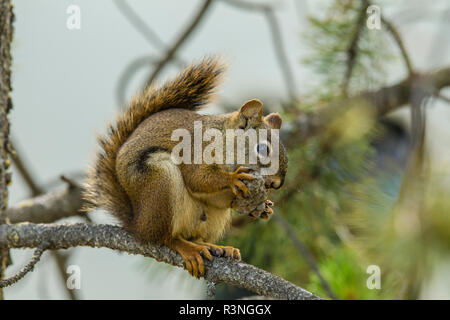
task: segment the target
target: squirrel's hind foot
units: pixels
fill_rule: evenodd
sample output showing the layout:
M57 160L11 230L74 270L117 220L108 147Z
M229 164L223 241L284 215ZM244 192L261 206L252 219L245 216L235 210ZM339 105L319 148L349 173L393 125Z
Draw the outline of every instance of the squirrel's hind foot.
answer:
M241 257L240 250L236 248L229 246L222 246L209 243L197 242L195 242L201 245L206 245L211 253L215 256L218 257L226 257L234 259L238 261L241 261Z
M194 243L180 238L181 239L175 239L170 245L170 247L179 253L184 260L185 266L189 273L193 276L197 278L203 277L205 273L204 258L209 259L207 260L212 261L212 256L207 245L199 244Z

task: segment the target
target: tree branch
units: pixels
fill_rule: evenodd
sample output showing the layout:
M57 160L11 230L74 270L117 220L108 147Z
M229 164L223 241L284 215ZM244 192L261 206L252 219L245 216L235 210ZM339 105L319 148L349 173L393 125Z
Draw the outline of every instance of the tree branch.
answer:
M11 146L13 151L11 154L11 158L12 158L14 164L25 181L26 184L30 190L31 194L34 196L36 196L43 193L43 189L36 183L30 171L26 166L22 160L18 153L17 146L16 144L11 142Z
M150 257L177 267L183 267L183 260L179 255L162 245L145 245L139 242L130 234L120 227L109 225L99 225L79 224L65 225L49 224L51 225L27 223L23 224L5 224L0 226L0 248L38 248L45 242L45 249L65 249L76 246L103 247L111 249ZM319 297L275 275L242 262L238 262L227 258L219 258L215 257L212 263L205 261L206 271L205 277L207 281L218 283L225 282L232 285L240 286L257 294L278 299L320 299Z
M268 25L271 38L276 57L281 70L288 93L291 105L297 101L298 101L298 97L296 93L297 87L294 75L292 71L293 69L290 65L279 24L278 20L275 14L275 7L269 3L258 3L236 0L223 0L224 3L239 9L262 13Z
M205 0L200 10L192 21L177 40L170 48L167 52L165 56L158 62L154 70L146 82L147 87L151 85L158 75L163 69L169 61L170 62L174 57L177 51L182 45L186 41L206 15L213 1L211 0Z
M132 8L126 1L120 0L114 0L114 3L119 10L129 23L145 38L147 42L154 46L164 50L169 50L169 49L162 39L158 35L158 34L149 27L146 23ZM174 62L181 66L185 64L183 60L175 55L173 56Z
M42 223L50 223L60 219L72 216L79 215L79 211L83 203L81 194L82 190L80 186L72 186L56 192L52 192L23 201L13 207L8 208L5 212L11 223L25 222Z
M361 10L358 17L354 34L346 53L347 55L347 60L346 64L347 66L342 87L343 93L346 97L348 93L348 88L350 80L356 60L358 51L358 44L361 37L361 34L365 25L366 12L369 5L368 0L363 0Z
M12 277L2 280L0 280L0 288L5 288L3 287L9 286L15 283L21 279L28 273L32 271L33 271L34 267L41 257L44 252L45 249L41 247L37 247L35 251L32 258L28 264Z
M8 221L4 212L8 204L8 186L11 180L11 173L8 171L10 163L7 155L10 151L9 138L9 132L10 128L9 123L8 114L12 106L11 93L11 45L13 34L13 19L14 19L12 3L8 0L1 0L0 3L0 89L0 225ZM0 250L0 281L4 276L5 270L10 263L10 257L8 248L4 248ZM0 300L3 300L3 291L0 287Z
M120 74L118 82L116 86L116 98L119 106L122 108L126 105L126 90L132 76L139 70L144 66L149 66L153 65L157 63L157 58L152 55L146 55L144 56L138 57L132 60L125 68Z
M249 1L233 0L222 0L222 2L235 7L239 9L255 11L260 11L264 12L266 10L271 10L275 7L269 2L265 3Z
M390 21L386 19L382 16L381 19L382 22L386 27L389 32L392 36L396 43L402 55L408 74L411 77L414 73L412 65L409 56L403 43L403 41L399 33L396 28Z
M70 300L79 300L75 290L68 288L66 284L69 277L69 273L66 273L66 268L67 264L66 263L70 255L70 253L63 255L62 252L58 251L51 251L51 253L56 263L56 264L61 280L64 285L66 293L67 293Z
M33 174L24 161L15 147L13 146L14 151L12 154L12 158L17 168L24 179L32 194L35 197L44 193L43 189L38 186ZM38 262L43 251L36 251L34 256L30 263L15 276L5 283L8 285L12 284L20 279L33 269L34 265ZM57 251L52 251L52 256L54 257L58 271L64 283L67 281L68 276L65 269L65 258ZM79 187L75 182L62 175L61 180L67 183L69 192ZM65 286L67 292L71 300L76 300L77 298L75 291L70 289ZM85 215L85 218L89 219L88 215ZM75 213L77 210L73 210Z
M289 64L289 62L283 41L282 35L279 24L273 9L266 8L264 11L265 17L269 27L276 56L281 69L288 92L291 103L298 101L298 98L296 92L297 87L294 76L292 71L293 69Z
M352 106L360 108L366 108L367 114L373 114L374 117L381 117L409 103L412 91L425 84L427 85L422 89L434 94L443 88L450 86L450 66L434 72L422 75L423 81L418 82L408 77L399 83L381 88L375 91L368 91L352 97L347 98L327 104L318 107L318 111L308 114L302 114L293 121L287 124L281 131L281 138L286 147L292 146L320 133L334 120L338 118Z
M435 97L442 100L443 101L449 104L450 104L450 98L447 97L442 94L442 93L439 92L435 94Z

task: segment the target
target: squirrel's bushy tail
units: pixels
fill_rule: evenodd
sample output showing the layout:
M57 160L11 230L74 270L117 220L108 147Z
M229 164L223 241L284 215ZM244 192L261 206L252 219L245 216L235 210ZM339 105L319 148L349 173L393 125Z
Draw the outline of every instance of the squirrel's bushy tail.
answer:
M139 124L152 114L164 110L174 108L181 108L194 110L209 102L214 89L217 85L225 69L223 64L216 58L208 58L188 67L172 80L167 82L161 87L154 87L146 89L143 93L133 98L127 109L118 116L115 123L109 125L107 135L98 137L101 149L97 156L93 167L88 172L88 176L84 188L84 198L86 202L83 210L88 211L98 207L103 207L115 216L126 226L130 224L133 213L131 203L125 191L119 182L116 173L116 157L119 149Z

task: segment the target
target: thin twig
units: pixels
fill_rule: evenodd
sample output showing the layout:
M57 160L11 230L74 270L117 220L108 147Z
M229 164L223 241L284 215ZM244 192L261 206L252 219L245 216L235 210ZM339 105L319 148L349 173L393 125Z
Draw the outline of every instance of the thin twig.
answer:
M400 51L408 73L408 76L411 77L414 73L414 71L408 54L401 37L395 26L388 20L382 16L381 18L381 22L385 25L387 29L392 36L396 43Z
M331 298L336 300L338 298L328 283L319 270L317 263L315 259L310 252L304 243L300 240L291 226L287 223L283 217L279 215L273 215L273 219L282 227L288 236L291 240L295 247L303 257L311 269L318 277L322 285L322 286Z
M74 180L65 176L66 175L61 175L60 177L62 181L63 181L68 185L69 191L73 191L78 192L76 191L82 190L82 187ZM80 211L80 217L88 223L93 223L87 212L83 212L82 214ZM56 255L59 255L57 254L59 253L55 252Z
M443 95L443 94L439 92L434 95L434 96L449 104L450 104L450 98Z
M80 213L80 209L83 203L81 188L64 188L66 189L48 193L29 199L20 202L15 206L8 208L5 212L11 223L25 222L46 223L50 223L60 219L81 214Z
M132 60L125 68L120 75L116 88L116 97L118 105L121 107L125 106L126 102L126 92L127 86L130 81L131 77L140 69L145 66L150 66L154 65L157 61L156 57L152 55L147 55L139 57Z
M0 288L3 288L11 285L15 283L21 279L27 274L32 271L33 271L34 267L36 264L40 259L42 255L45 250L43 247L39 247L35 249L33 256L28 264L24 267L21 270L11 277L6 279L0 280Z
M10 142L12 147L14 151L11 155L14 164L23 178L33 197L43 193L43 188L39 187L31 173L19 156L18 154L19 152L17 148L17 145L11 141Z
M296 91L297 91L297 87L292 69L294 68L290 65L283 40L282 33L280 29L280 25L274 11L274 6L267 3L252 3L244 1L234 0L223 0L223 2L236 8L241 9L263 13L268 25L273 46L277 59L279 65L281 69L283 77L288 93L289 98L291 103L295 103L298 99Z
M140 17L126 1L120 0L115 0L114 3L127 21L146 39L148 43L158 48L159 49L167 51L168 47L166 44L150 26L142 19ZM128 65L119 77L116 92L116 98L119 106L124 106L126 101L125 94L127 85L131 77L144 66L152 66L158 61L156 57L152 55L145 55L147 56L138 57L128 64ZM187 63L184 60L176 55L175 54L172 60L177 66L181 67Z
M152 28L142 19L140 17L126 1L122 0L114 0L114 3L119 10L130 24L147 40L147 42L154 46L164 50L168 50L167 46L164 42ZM185 62L174 54L173 59L174 62L181 66L185 64Z
M51 252L57 265L58 272L62 281L63 282L66 289L66 292L71 300L78 300L78 298L74 290L69 289L66 284L68 278L68 274L66 271L66 262L68 257L67 256L63 256L60 252L51 250Z
M427 180L428 176L426 170L425 156L426 112L426 104L428 104L430 95L427 90L422 90L421 86L419 86L411 92L410 102L411 114L411 128L412 134L410 155L405 169L403 175L398 197L395 204L393 215L397 228L400 224L397 222L404 221L415 221L420 223L426 219L424 215L425 211L425 197L429 184ZM407 298L412 298L417 295L418 286L416 282L406 281L402 290L402 294ZM413 82L419 81L424 81L424 79L413 78Z
M67 184L70 189L78 189L82 187L74 180L64 175L62 175L61 174L60 179Z
M422 87L426 88L426 84L423 84L423 86L417 86L413 85L413 87L410 98L410 105L411 129L412 133L411 146L412 149L416 149L421 155L424 151L425 136L426 118L426 113L425 106L429 99L430 94L427 89L422 89ZM427 80L422 80L416 77L413 82L425 81Z
M348 95L348 90L349 84L355 64L358 52L358 44L365 24L366 12L367 8L369 4L367 0L362 0L362 5L361 10L359 14L353 37L347 50L347 59L346 66L347 66L342 87L343 95L346 96Z
M239 9L241 9L253 11L264 11L268 9L270 10L274 8L274 6L270 3L253 2L236 0L222 0L222 2L235 7Z
M68 173L65 173L65 175L70 177L71 180L80 181L84 181L86 177L86 173L80 170L76 170ZM54 178L48 181L43 184L43 189L48 190L52 189L61 185L61 177L54 177Z
M290 66L289 62L283 41L282 32L281 34L279 23L273 10L271 9L265 9L264 12L270 31L273 43L273 47L275 51L280 68L281 68L285 83L288 91L289 97L292 103L298 101L298 98L296 92L297 87L294 76L292 70L294 69Z
M197 27L206 15L207 12L213 2L212 0L205 0L202 6L199 11L195 17L174 44L167 50L166 54L157 64L154 70L146 82L146 87L149 87L154 81L159 74L170 61L174 58L177 51L193 33L193 32Z

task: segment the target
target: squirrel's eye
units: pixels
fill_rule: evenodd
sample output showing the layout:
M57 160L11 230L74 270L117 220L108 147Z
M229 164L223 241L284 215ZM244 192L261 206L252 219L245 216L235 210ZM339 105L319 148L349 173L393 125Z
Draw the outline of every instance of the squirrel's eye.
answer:
M261 143L256 146L256 148L257 154L262 157L268 157L270 153L270 148L268 144L266 143Z

